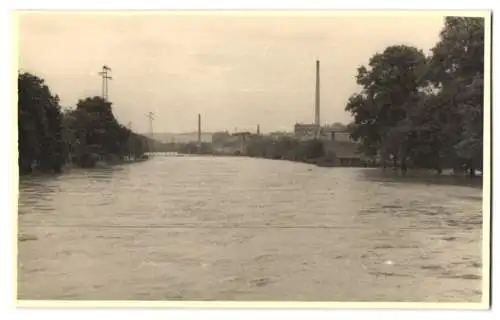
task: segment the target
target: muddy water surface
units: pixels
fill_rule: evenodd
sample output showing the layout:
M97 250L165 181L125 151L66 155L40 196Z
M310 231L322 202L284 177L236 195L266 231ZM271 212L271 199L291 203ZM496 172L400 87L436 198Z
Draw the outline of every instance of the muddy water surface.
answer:
M408 177L404 179L382 176L372 169L344 168L319 168L298 163L244 158L178 157L158 157L146 162L109 169L78 170L56 177L30 177L21 181L19 216L19 272L18 290L20 299L233 300L370 301L416 301L477 302L481 300L482 192L480 188L457 184L439 183Z

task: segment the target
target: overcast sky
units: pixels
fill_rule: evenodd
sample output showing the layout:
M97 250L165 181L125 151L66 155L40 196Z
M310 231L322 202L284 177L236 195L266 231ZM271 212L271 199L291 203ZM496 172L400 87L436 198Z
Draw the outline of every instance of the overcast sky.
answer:
M318 14L290 13L286 14L254 13L243 14L216 13L204 14L147 14L124 15L96 14L24 14L19 17L19 65L22 70L31 72L45 79L52 91L60 96L62 106L74 106L77 100L89 96L100 95L101 83L98 73L103 63L111 66L113 79L108 86L116 117L125 125L131 120L135 131L147 132L149 127L145 114L150 111L155 113L154 128L156 132L178 132L195 131L197 127L197 114L201 113L203 129L207 131L243 129L254 131L258 123L264 132L279 130L290 131L296 122L312 123L314 119L315 60L321 60L321 123L350 122L350 115L343 110L350 95L358 90L355 80L356 69L375 53L382 51L389 45L402 44L414 45L426 51L437 42L444 17L435 15L391 16L340 16L325 12Z

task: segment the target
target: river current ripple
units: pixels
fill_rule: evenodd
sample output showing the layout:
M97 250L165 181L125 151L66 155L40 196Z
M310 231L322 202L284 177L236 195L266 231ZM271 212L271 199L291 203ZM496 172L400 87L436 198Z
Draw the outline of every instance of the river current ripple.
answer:
M321 168L299 163L258 159L213 157L155 157L149 161L107 169L77 170L55 177L28 177L20 181L18 263L18 299L123 300L341 301L481 302L482 272L482 189L459 184L436 183L410 177L400 178L380 174L377 169L351 168Z

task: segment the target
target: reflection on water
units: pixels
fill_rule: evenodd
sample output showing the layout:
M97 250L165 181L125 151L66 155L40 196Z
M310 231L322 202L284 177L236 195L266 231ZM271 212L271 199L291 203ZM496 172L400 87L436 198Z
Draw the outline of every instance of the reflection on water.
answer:
M31 177L20 182L19 249L19 298L25 299L236 300L369 301L481 301L481 222L481 189L449 182L432 184L416 177L397 178L372 169L352 168L319 168L297 163L243 158L168 157L111 169L79 170L53 178Z
M449 174L444 174L438 175L435 171L411 170L403 176L399 171L395 171L391 169L387 169L385 172L381 170L363 170L363 177L366 179L377 182L396 183L400 184L405 183L413 184L442 185L467 186L477 188L482 188L483 182L482 177L469 178L468 176L460 176Z

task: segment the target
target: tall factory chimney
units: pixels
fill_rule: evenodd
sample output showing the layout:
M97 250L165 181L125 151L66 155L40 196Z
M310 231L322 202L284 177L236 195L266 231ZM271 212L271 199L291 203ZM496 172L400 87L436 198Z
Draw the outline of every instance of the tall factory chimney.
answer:
M315 100L315 123L317 132L316 133L316 137L319 137L320 129L320 62L318 59L316 62L316 79Z

